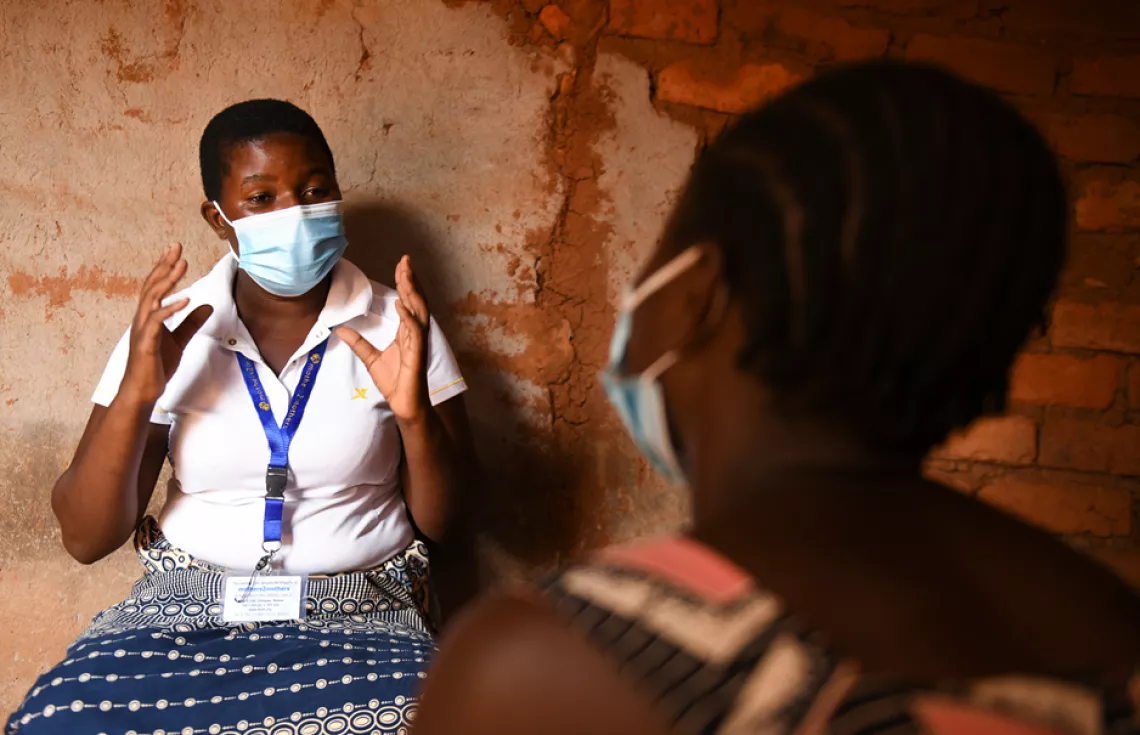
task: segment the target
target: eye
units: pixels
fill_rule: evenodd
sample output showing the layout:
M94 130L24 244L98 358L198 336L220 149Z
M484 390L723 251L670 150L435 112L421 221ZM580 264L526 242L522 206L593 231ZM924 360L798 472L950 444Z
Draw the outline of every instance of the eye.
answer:
M319 200L327 198L330 193L328 189L320 187L314 187L305 191L305 198L312 200Z
M273 201L273 197L269 193L261 192L247 197L246 201L251 205L255 207L267 205Z

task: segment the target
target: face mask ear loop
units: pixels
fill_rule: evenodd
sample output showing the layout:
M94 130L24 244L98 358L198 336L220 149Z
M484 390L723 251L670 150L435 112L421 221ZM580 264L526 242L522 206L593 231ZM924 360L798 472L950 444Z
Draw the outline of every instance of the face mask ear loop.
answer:
M679 361L682 349L678 348L669 351L664 354L638 376L638 379L644 382L651 382L655 381L665 372L672 367Z
M626 293L623 299L623 307L632 310L650 296L684 271L696 264L700 259L702 254L698 248L694 246L686 250L640 284L635 291ZM640 374L640 379L648 381L654 381L679 361L685 347L679 347L665 353ZM718 314L716 321L720 321L727 310L728 300L727 288L722 282L718 288L710 311Z
M233 222L227 218L219 204L216 200L212 200L211 202L223 220L233 229L234 227ZM233 256L240 259L239 253L235 249L233 245L227 239L227 244Z
M694 246L684 251L648 277L632 291L627 293L623 300L623 307L630 310L634 309L674 279L681 273L687 270L698 262L702 256L700 249Z
M702 256L700 249L694 246L685 250L648 277L632 291L627 291L622 298L622 309L629 315L648 298L698 262ZM665 353L638 376L641 381L653 381L676 363L680 357L680 350L674 349Z
M212 200L211 202L215 208L224 221L232 228L234 227L233 222L227 218L219 204L216 200Z

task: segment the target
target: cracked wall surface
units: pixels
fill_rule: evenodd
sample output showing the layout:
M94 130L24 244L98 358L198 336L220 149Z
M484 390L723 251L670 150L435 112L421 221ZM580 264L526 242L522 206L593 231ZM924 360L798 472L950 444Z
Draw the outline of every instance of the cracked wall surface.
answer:
M0 13L0 72L7 81L0 90L0 178L8 204L0 213L0 495L8 511L0 522L0 710L11 710L38 670L61 656L64 647L98 609L125 595L138 569L128 549L89 569L70 562L62 551L49 505L50 487L70 457L89 410L89 395L114 342L130 320L138 284L161 249L172 240L185 243L193 277L203 274L223 252L199 217L198 136L211 115L230 103L257 95L289 98L313 113L330 138L349 208L350 258L384 282L401 254L410 251L473 384L470 409L485 455L510 457L513 444L532 444L533 467L543 472L552 432L584 397L552 401L550 384L568 385L571 331L584 321L568 304L546 332L518 331L499 323L499 311L465 306L483 302L544 313L573 268L596 269L600 246L579 266L562 261L546 236L587 238L589 231L566 226L570 216L566 190L578 180L551 161L555 103L571 67L572 51L510 44L510 27L486 5L451 7L432 1L285 2L273 14L253 2L50 2L6 2ZM605 304L595 307L593 340L604 339ZM527 483L531 500L545 496L542 488ZM554 554L549 545L530 554L533 559ZM597 294L602 302L606 294L603 268ZM507 501L520 513L528 498ZM570 284L568 298L585 301ZM546 353L564 355L561 368Z
M52 663L97 610L125 595L139 568L127 549L88 569L64 555L49 507L50 487L70 457L89 410L88 397L112 347L131 317L137 286L164 245L183 242L196 278L224 252L199 217L198 136L211 115L236 100L268 96L290 99L313 113L329 137L348 204L349 256L377 280L388 281L399 255L409 252L469 380L468 407L489 481L479 520L487 576L517 577L564 562L600 544L675 528L687 515L685 494L662 485L639 459L598 389L618 296L650 249L695 153L741 112L837 61L889 56L941 62L1003 93L1037 121L1060 153L1077 205L1077 236L1050 333L1032 342L1015 372L1012 415L986 422L937 453L929 472L1085 547L1140 581L1140 174L1140 7L1125 0L1040 0L287 0L267 5L249 0L5 0L0 12L0 329L0 546L0 715L13 708L38 671Z

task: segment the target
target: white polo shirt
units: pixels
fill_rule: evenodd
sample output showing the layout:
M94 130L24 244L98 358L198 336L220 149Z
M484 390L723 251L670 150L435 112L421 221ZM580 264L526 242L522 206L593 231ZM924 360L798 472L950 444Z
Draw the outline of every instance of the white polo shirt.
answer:
M399 478L402 445L394 415L354 352L330 331L338 325L352 326L379 349L393 342L399 322L395 290L369 280L358 268L344 259L335 267L326 304L310 334L278 377L264 362L237 312L231 292L238 262L228 254L205 276L179 295L189 297L190 305L166 324L172 329L200 304L212 304L214 313L187 347L180 365L157 404L151 421L170 425L169 456L175 473L158 523L171 543L201 560L238 570L250 570L261 556L266 470L270 455L266 437L242 377L235 351L249 357L257 367L278 425L287 410L309 351L326 338L330 340L304 415L291 445L280 560L290 573L329 573L368 569L386 561L413 541L414 533L406 514ZM442 332L432 319L429 337L428 384L433 406L459 394L467 388ZM92 400L105 407L115 398L124 374L129 350L129 329L115 348Z

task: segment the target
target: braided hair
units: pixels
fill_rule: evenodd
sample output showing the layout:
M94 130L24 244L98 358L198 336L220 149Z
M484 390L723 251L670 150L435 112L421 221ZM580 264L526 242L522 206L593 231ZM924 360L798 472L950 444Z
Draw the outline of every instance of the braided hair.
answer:
M665 246L677 250L707 240L722 246L729 289L744 309L748 337L739 356L741 368L755 372L783 406L840 422L878 450L918 456L981 414L1003 411L1010 365L1032 329L1044 321L1044 308L1057 283L1067 244L1067 199L1056 161L1037 130L999 96L931 66L875 62L842 67L819 76L742 119L700 155L666 230Z
M320 127L308 113L290 102L272 99L252 99L232 105L215 115L207 125L200 140L199 152L202 181L206 198L213 201L221 198L222 179L228 173L227 156L234 146L262 139L275 133L292 133L315 141L327 156L330 167L335 175L335 166L331 150Z

